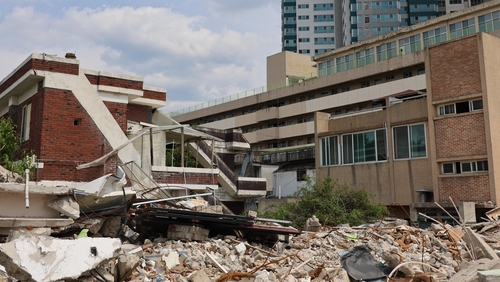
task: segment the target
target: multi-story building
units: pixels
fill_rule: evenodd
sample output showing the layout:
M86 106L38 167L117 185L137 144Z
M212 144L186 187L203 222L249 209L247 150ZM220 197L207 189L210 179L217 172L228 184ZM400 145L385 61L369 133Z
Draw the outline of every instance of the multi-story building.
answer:
M331 175L376 193L378 201L389 204L395 201L405 206L418 201L418 189L432 191L437 201L448 201L448 195L459 201L486 202L499 203L493 167L496 162L495 108L496 84L494 77L499 74L495 49L500 47L500 2L488 2L344 47L312 57L317 69L317 78L300 80L295 84L209 107L172 116L179 122L222 129L240 128L254 149L277 155L276 164L284 154L314 146L316 151L316 174L320 177ZM276 58L287 57L287 52L267 58L275 62ZM286 72L279 68L278 73L287 77ZM271 72L267 76L276 77L280 76ZM281 60L285 65L297 66Z
M317 55L344 46L384 34L406 26L412 25L432 19L438 16L452 13L485 2L484 0L473 1L453 0L420 0L408 1L350 0L337 1L319 0L282 0L282 50L312 55Z
M303 54L315 55L330 51L343 45L342 28L342 17L335 11L341 11L341 2L328 0L314 0L310 1L306 0L282 0L282 51L290 51Z

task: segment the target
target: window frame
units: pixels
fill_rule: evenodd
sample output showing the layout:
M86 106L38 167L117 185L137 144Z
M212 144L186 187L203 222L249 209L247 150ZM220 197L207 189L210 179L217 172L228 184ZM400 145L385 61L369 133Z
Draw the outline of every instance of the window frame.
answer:
M417 123L415 124L410 124L392 127L393 147L393 160L397 161L398 160L424 159L428 157L427 135L426 128L426 123ZM412 143L411 128L418 126L423 126L423 136L424 144L425 148L423 156L413 156L414 152L412 147ZM408 149L408 157L397 157L401 154L397 150L398 144L396 136L396 129L407 127L406 134L406 145Z

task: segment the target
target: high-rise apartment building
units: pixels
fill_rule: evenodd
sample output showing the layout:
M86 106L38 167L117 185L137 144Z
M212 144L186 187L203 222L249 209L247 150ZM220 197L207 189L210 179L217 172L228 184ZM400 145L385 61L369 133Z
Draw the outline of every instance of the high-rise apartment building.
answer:
M341 10L341 1L323 0L282 0L282 49L285 51L290 51L303 54L315 55L327 52L339 47L343 46L342 37L342 17L335 16L335 12Z
M488 1L484 0L467 1L463 0L404 0L398 1L362 0L343 0L339 1L327 0L282 0L282 50L311 55L318 55L340 47L348 45L396 30L400 28L429 20L441 15L449 14L456 11Z

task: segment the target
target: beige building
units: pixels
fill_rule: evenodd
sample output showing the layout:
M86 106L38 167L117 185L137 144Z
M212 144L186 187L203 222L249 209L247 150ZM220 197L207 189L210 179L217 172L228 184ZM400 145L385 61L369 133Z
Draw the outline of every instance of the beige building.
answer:
M232 101L173 116L178 122L222 129L240 128L254 150L271 151L293 150L310 145L316 145L316 174L320 177L330 175L375 193L379 201L389 205L394 202L407 206L420 200L419 190L439 201L448 202L450 197L458 201L476 202L479 206L488 207L500 200L495 187L498 176L494 172L497 151L495 126L498 118L495 109L499 95L494 77L498 75L498 57L500 20L500 2L493 1L447 15L362 42L313 57L317 75L313 78L278 69L268 68L268 77L286 79L288 86L267 91ZM286 53L269 57L267 61L285 61L287 57ZM303 67L304 63L295 65L286 62L286 66Z

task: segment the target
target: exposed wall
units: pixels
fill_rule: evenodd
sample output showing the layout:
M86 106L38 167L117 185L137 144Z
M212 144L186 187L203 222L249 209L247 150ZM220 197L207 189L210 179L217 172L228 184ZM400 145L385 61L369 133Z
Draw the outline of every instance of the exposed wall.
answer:
M422 177L423 175L431 175L432 167L429 152L426 157L413 159L395 160L393 152L393 144L392 127L394 126L417 123L425 123L428 137L427 118L427 98L421 98L388 106L386 109L375 112L328 120L319 119L320 112L316 116L320 124L316 124L317 138L328 136L387 128L387 161L364 163L359 163L347 165L321 166L319 157L316 161L316 174L318 179L328 176L334 179L338 179L340 183L346 183L358 189L363 189L376 195L376 201L389 205L395 202L405 205L419 200L417 190L432 188L432 177ZM317 156L320 156L320 146L316 146ZM325 121L329 128L325 131Z
M483 110L465 113L438 116L438 107L442 105L451 104L458 102L482 98L482 79L479 43L477 34L431 47L428 50L428 66L430 70L428 74L430 101L429 107L430 115L433 119L433 136L436 161L433 173L437 187L435 195L435 199L439 201L450 201L449 197L455 200L468 201L486 201L491 199L489 172L443 174L441 168L442 162L452 162L469 161L477 159L485 159L488 153L485 120Z

